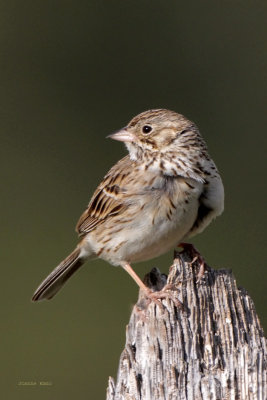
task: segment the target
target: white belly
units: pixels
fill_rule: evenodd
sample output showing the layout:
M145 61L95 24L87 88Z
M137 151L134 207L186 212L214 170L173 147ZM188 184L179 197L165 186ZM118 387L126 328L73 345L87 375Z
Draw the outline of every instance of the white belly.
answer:
M193 225L197 216L198 206L198 200L194 199L186 208L178 208L170 220L165 216L160 216L153 221L153 217L148 210L143 210L131 223L125 224L119 232L118 229L119 224L115 224L116 231L113 235L112 230L107 228L110 233L110 239L108 243L103 246L90 235L90 248L101 258L114 265L120 265L122 261L133 262L139 262L154 258L165 253L171 249L176 247L181 240L185 237Z
M125 260L129 262L139 262L154 258L164 253L177 246L179 242L183 239L191 228L196 218L198 207L196 203L194 210L190 206L190 211L180 212L170 221L170 220L166 218L158 221L153 226L150 220L150 223L144 221L148 218L143 218L143 221L140 220L135 222L132 227L129 227L129 234L127 243L118 251L120 260Z
M128 215L120 216L122 215L115 216L107 221L89 234L86 238L90 252L114 265L119 265L123 262L139 262L154 258L164 253L177 246L179 242L183 240L192 227L197 217L199 203L198 199L202 184L195 184L195 190L191 191L187 202L185 202L185 197L184 192L189 186L183 186L180 182L179 189L175 191L175 196L172 197L172 201L175 206L168 218L167 212L170 208L170 203L167 196L151 196L150 201L138 202L132 206L131 211L134 216L131 220ZM121 224L124 216L129 222Z

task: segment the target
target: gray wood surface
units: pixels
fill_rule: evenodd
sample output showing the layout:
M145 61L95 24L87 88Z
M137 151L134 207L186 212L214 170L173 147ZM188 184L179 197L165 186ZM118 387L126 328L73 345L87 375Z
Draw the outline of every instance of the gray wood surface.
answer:
M238 288L231 272L227 270L214 270L208 267L201 281L197 283L197 275L199 267L197 260L191 265L192 258L187 252L176 254L168 276L167 283L174 285L169 292L183 304L177 308L171 299L161 300L162 306L146 300L140 292L138 303L134 306L126 332L126 344L120 358L117 381L109 377L106 400L168 400L207 400L211 399L238 400L267 400L266 365L266 341L252 300L245 290ZM154 268L145 278L146 284L155 290L162 288L166 282L166 277Z

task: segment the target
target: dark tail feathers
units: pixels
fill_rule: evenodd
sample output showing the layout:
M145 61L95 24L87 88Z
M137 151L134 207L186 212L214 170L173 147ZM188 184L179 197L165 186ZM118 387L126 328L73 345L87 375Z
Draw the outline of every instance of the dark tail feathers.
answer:
M65 283L72 275L75 272L82 266L85 260L79 258L80 254L80 249L76 248L73 252L58 265L48 276L40 285L35 292L32 298L32 301L37 301L45 299L51 299L61 288Z

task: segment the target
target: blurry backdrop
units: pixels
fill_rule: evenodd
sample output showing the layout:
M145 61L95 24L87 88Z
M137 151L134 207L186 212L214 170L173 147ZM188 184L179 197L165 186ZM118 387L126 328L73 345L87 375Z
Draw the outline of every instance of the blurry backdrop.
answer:
M266 103L266 1L207 1L85 0L38 0L26 1L10 0L0 2L0 62L1 208L1 380L0 392L5 399L104 399L108 376L116 376L119 357L125 341L125 326L138 293L137 286L123 270L99 261L88 263L51 302L32 304L30 298L37 285L76 244L75 224L100 180L110 167L127 152L122 144L105 139L107 135L123 126L136 114L150 108L164 107L180 112L198 124L223 178L226 194L225 212L202 234L193 240L210 265L217 268L232 268L239 286L244 286L252 297L261 320L266 325L266 281ZM135 270L142 276L156 265L166 272L172 261L172 252L160 258L136 265ZM36 386L19 385L32 381ZM39 384L49 381L49 387Z

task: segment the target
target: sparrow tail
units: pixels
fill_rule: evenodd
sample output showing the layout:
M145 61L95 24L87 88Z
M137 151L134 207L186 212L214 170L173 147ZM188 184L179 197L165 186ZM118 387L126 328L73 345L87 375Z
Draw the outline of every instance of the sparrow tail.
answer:
M48 276L40 285L35 292L32 298L32 301L37 301L45 299L51 299L61 288L66 282L73 274L75 272L83 265L86 260L85 258L81 258L80 254L81 252L79 248L76 248L73 252L58 265Z

